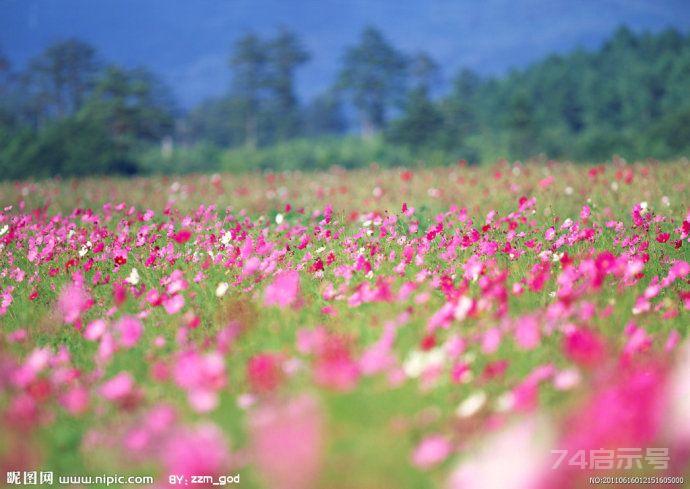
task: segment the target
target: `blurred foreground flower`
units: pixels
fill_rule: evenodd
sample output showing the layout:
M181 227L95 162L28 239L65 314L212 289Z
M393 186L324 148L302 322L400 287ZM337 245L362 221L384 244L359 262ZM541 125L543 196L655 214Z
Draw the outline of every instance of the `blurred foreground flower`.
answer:
M321 409L316 400L308 395L304 395L283 403L271 403L260 406L254 411L250 413L249 428L251 438L253 461L270 489L307 489L314 486L321 466L323 447L323 422Z

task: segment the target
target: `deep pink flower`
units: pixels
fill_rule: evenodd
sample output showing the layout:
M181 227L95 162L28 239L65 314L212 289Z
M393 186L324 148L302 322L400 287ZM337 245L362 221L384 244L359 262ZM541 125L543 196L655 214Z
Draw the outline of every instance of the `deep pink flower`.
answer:
M259 392L269 392L274 390L280 385L283 375L280 366L279 360L277 356L269 353L264 353L253 356L247 363L247 378L253 390Z
M605 355L605 346L602 340L592 331L588 329L578 329L567 334L564 340L564 346L565 354L574 361L585 366L593 366L602 361Z

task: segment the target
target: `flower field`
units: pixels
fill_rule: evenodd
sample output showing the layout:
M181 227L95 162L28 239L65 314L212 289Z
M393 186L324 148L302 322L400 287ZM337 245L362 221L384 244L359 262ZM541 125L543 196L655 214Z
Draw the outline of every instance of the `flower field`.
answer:
M651 486L643 478L690 477L690 345L688 338L690 300L690 163L683 161L590 166L551 162L540 165L501 162L492 166L415 170L370 169L312 174L290 173L0 183L0 467L4 471L53 471L57 475L154 475L156 487L221 485L239 473L239 487L288 488L589 488L591 477L640 477L624 487Z

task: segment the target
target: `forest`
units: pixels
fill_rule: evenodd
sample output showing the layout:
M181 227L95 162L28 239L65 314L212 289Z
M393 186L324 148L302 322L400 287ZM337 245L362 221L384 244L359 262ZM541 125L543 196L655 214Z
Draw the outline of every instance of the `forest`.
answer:
M241 36L228 51L228 66L233 80L224 95L203 101L197 107L183 108L176 103L172 90L146 67L124 67L107 62L90 44L75 38L54 43L23 67L15 66L0 50L0 179L100 174L183 173L225 171L324 169L335 165L347 168L364 167L374 163L385 166L441 166L464 160L472 164L500 159L555 158L582 162L607 160L615 154L628 159L670 159L687 154L690 147L690 35L671 29L656 33L637 33L623 26L596 50L579 49L566 54L555 54L529 66L495 77L483 77L467 68L451 75L427 52L406 53L395 47L376 27L367 27L340 56L340 71L328 90L307 100L300 100L295 74L310 60L310 52L295 32L279 28L269 37L251 33Z

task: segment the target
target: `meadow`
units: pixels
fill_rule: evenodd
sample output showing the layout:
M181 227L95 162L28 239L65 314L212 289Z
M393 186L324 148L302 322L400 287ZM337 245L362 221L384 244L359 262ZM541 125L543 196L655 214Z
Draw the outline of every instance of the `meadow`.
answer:
M316 173L288 172L0 182L0 468L4 471L53 471L57 475L154 475L157 488L183 481L196 488L240 474L240 487L303 488L589 488L589 477L690 477L690 344L687 339L690 302L690 166L688 161L626 163L616 158L608 164L589 165L550 161L539 164L502 162L476 167L462 163L444 168L333 170Z

